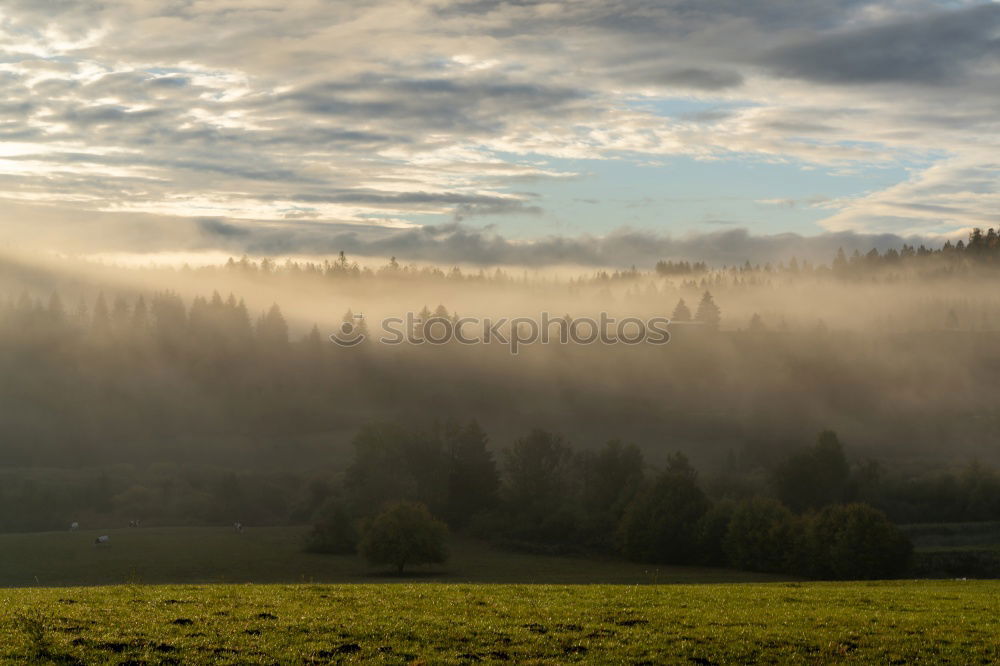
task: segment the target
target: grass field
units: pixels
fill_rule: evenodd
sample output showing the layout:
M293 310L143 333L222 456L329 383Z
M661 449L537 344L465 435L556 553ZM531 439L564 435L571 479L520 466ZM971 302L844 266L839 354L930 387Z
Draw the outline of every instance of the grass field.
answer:
M155 528L0 535L0 587L95 585L134 583L224 583L373 582L386 577L385 570L371 570L357 557L303 553L301 547L306 528L276 527L272 528L249 528L241 535L228 528ZM779 579L773 576L721 569L686 567L656 567L620 561L544 556L500 551L478 541L454 539L450 545L451 557L447 564L429 571L418 568L413 572L423 581L506 583L615 583L619 584L760 581ZM110 535L110 546L98 547L92 543L98 534Z
M480 661L531 663L824 663L995 663L1000 661L1000 581L938 581L866 583L804 583L727 570L672 567L655 568L618 561L600 561L502 552L475 541L453 540L451 562L435 571L416 571L414 577L383 582L384 572L370 570L357 558L306 554L299 549L305 528L255 528L240 534L224 528L147 529L0 535L0 595L0 661L68 664L361 663L470 663ZM110 534L111 546L94 547L96 534Z
M526 663L766 663L996 663L1000 658L1000 582L927 581L879 583L791 583L696 585L593 585L587 586L443 584L128 586L0 590L0 659L9 664L35 660L66 664L291 663L469 663L479 661Z

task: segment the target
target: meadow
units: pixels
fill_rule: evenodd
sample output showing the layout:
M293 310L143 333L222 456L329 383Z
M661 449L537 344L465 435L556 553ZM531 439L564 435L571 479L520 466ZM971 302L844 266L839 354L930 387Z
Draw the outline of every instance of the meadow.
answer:
M0 661L71 664L422 663L669 663L993 663L1000 659L1000 581L907 581L860 583L810 583L730 570L686 567L653 567L625 562L504 552L474 540L452 539L448 564L398 577L367 566L357 557L308 554L300 551L305 528L249 528L241 535L228 528L157 528L0 535ZM109 547L92 544L98 533L111 536Z
M1000 657L1000 582L936 581L932 582L817 583L794 582L692 585L498 585L487 584L187 585L9 589L0 591L0 658L5 662L156 664L201 663L471 663L475 662L660 664L791 663L995 663Z
M175 583L316 583L371 582L399 579L383 569L372 569L356 556L337 556L302 552L307 527L252 527L239 534L229 527L173 527L8 534L0 535L0 586L13 587ZM410 573L412 580L463 583L542 583L561 584L586 583L633 584L768 581L780 577L717 568L653 566L619 560L548 556L497 550L480 541L454 537L449 542L450 561L445 566L417 567ZM109 546L95 546L93 542L98 535L109 535Z

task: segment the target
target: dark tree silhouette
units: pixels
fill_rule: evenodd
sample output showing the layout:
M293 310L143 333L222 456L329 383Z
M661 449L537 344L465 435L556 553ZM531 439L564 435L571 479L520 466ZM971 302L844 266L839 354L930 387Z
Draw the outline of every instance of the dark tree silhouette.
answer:
M447 527L432 516L424 504L409 502L399 502L388 506L365 525L358 552L372 565L393 565L401 574L407 565L442 563L446 561L448 556L446 544Z
M850 470L842 445L834 432L826 430L819 435L817 443L814 447L791 456L777 466L771 478L779 499L795 511L800 511L818 508L845 500L849 482Z
M695 562L698 556L698 529L700 520L710 508L710 502L698 485L696 475L685 458L679 455L671 460L671 464L655 481L652 486L641 493L631 504L623 517L619 536L623 553L630 559L668 564L689 564Z

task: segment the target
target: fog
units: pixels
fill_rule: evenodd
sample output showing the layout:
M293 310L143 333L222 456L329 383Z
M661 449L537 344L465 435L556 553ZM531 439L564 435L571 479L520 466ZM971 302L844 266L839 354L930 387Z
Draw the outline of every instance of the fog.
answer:
M85 464L75 446L94 446L101 463L171 459L172 452L156 443L182 435L209 442L203 452L240 450L232 438L259 438L288 421L280 437L344 445L360 425L373 420L477 419L502 444L531 426L562 432L579 448L594 447L613 437L637 443L654 462L676 450L711 468L751 443L779 452L828 427L837 430L857 455L898 458L910 465L960 465L972 459L997 460L990 438L1000 299L983 288L990 269L934 255L890 262L857 262L848 274L809 264L707 269L578 273L375 264L359 265L347 256L321 263L230 261L228 265L132 267L64 258L8 257L3 260L4 321L7 395L20 397L21 410L6 410L3 427L37 443L21 455L55 464L65 455ZM382 319L443 307L448 317L556 319L672 317L681 298L694 314L706 291L722 311L719 328L673 322L669 344L524 344L512 355L509 344L384 344L379 342ZM111 397L75 396L72 401L93 402L84 414L61 409L32 423L30 415L51 399L70 399L73 381L126 383L117 389L161 406L182 402L171 426L132 422ZM95 332L95 303L102 298L110 318L130 321L140 297L148 308L163 293L171 293L190 314L175 332L184 353L164 356L155 311L140 325L110 325L105 333ZM286 384L290 388L235 415L227 409L241 388L199 373L201 365L224 362L251 366L262 387ZM199 330L189 310L198 298L211 303L214 294L219 309L230 296L245 303L245 330L235 331L216 321ZM347 311L363 315L370 339L347 349L329 341ZM276 304L287 327L270 343L261 339L259 320ZM25 324L26 311L48 312L54 293L65 312L54 325L40 318ZM24 348L32 348L53 384L35 388L40 369L25 361ZM37 333L19 337L18 328L44 329L59 326L47 348ZM52 350L79 356L75 365L48 365ZM310 459L293 457L284 464L308 468ZM166 370L177 384L171 388L160 383ZM467 337L483 329L475 322L463 329ZM240 466L254 457L236 453ZM244 349L231 341L246 335Z
M865 501L898 521L992 519L999 457L993 442L998 423L993 391L1000 368L1000 300L986 288L995 272L992 262L962 247L933 251L904 247L902 252L832 257L828 265L797 261L723 268L685 260L625 271L412 265L397 261L359 262L342 255L318 261L233 258L213 263L132 265L51 255L5 254L0 262L0 469L3 475L0 532L63 528L67 516L101 525L141 518L147 525L225 524L236 516L256 524L297 524L335 515L365 516L390 499L420 500L454 526L489 538L615 552L627 507L657 487L641 479L686 477L695 468L713 502L776 496L793 508L821 507L830 502ZM833 432L840 463L810 462L806 452L820 432ZM796 469L802 466L825 479L829 469L844 470L815 503ZM531 339L531 328L548 318L549 342ZM610 487L601 480L608 465L619 470ZM444 338L450 326L472 343Z

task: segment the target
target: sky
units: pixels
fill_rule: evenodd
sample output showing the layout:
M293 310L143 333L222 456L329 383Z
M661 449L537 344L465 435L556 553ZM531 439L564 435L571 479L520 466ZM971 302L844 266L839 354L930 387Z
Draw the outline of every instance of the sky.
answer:
M228 253L319 255L343 250L360 255L459 263L622 265L672 257L728 262L827 252L830 247L888 247L905 241L935 243L977 227L1000 226L1000 3L957 0L567 0L563 2L406 0L2 0L0 12L0 248L36 247L78 253Z

